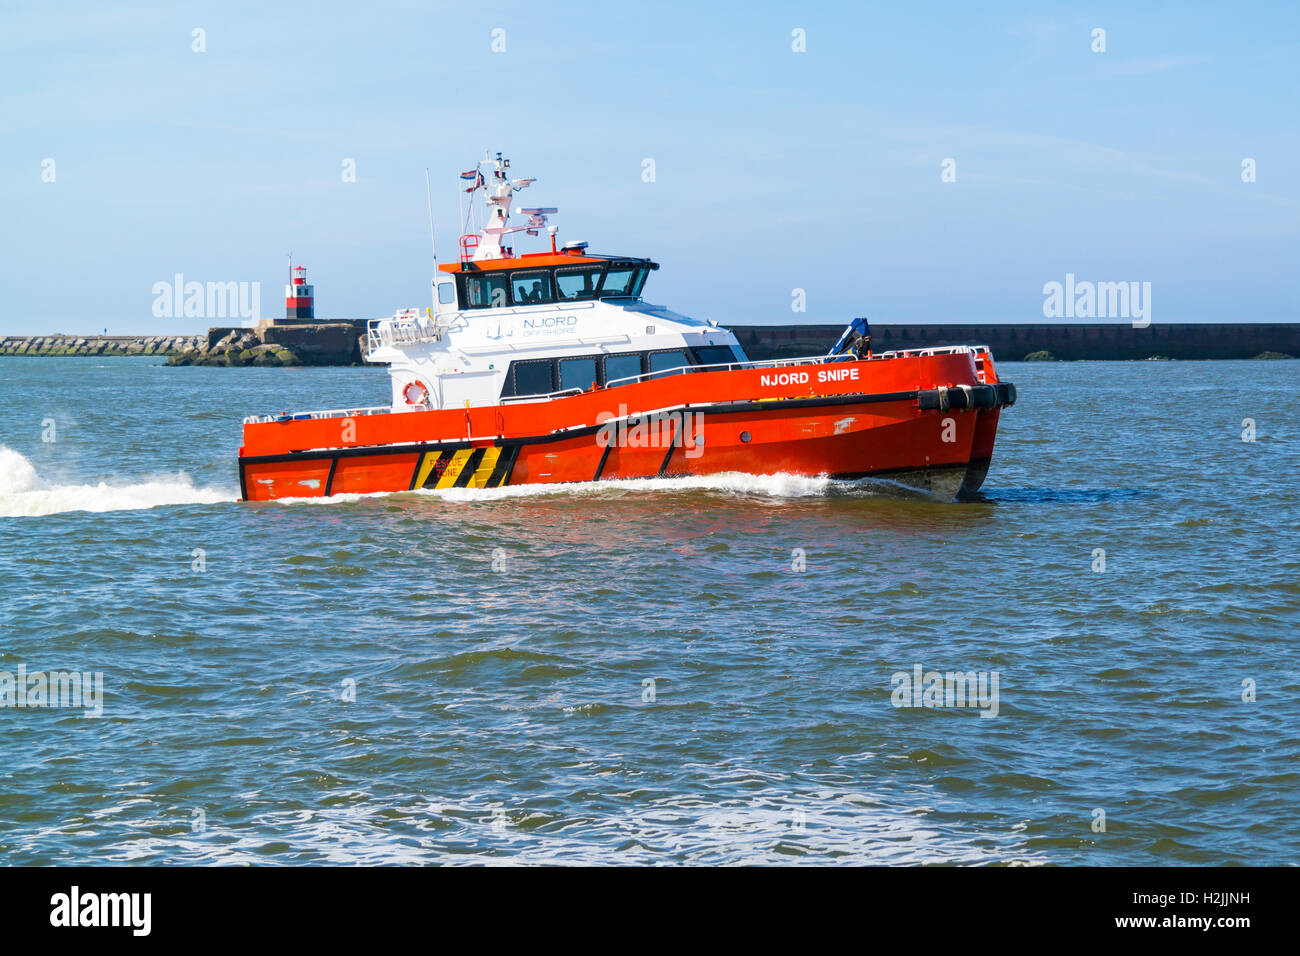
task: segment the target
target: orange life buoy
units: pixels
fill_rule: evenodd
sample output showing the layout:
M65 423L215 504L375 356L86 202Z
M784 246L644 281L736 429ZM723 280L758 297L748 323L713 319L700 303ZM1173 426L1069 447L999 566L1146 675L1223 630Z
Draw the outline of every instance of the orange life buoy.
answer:
M407 405L419 405L427 403L429 395L428 389L423 382L417 379L406 385L403 390L403 396Z

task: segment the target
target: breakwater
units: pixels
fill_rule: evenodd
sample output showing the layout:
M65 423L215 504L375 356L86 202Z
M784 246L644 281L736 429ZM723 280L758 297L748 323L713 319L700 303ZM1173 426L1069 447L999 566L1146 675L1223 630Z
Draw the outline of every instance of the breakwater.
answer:
M306 323L264 320L255 327L215 327L200 335L86 336L60 334L0 337L0 356L52 357L57 356L166 356L171 365L242 366L355 365L363 363L362 347L367 320L340 319Z
M1031 359L1046 360L1244 359L1266 356L1300 357L1300 323L1153 324L1143 329L1120 323L1069 324L1049 323L1007 324L872 324L872 347L874 351L967 344L989 345L997 359L1012 361ZM729 326L750 356L757 359L809 356L826 351L844 329L843 325L813 325Z
M276 320L264 320L255 327L215 327L194 347L171 357L168 364L220 366L339 366L363 364L363 342L366 332L366 320L342 319L311 322Z
M80 336L53 334L41 336L8 336L0 338L0 355L11 356L113 356L174 355L197 347L208 337L191 335L171 336Z
M1156 324L1140 329L1121 323L1074 324L872 324L873 351L964 344L990 345L996 358L1006 361L1039 360L1250 359L1260 357L1300 357L1300 323ZM366 320L340 319L314 322L262 321L256 328L216 327L199 336L13 336L0 338L0 355L50 356L165 355L171 364L228 366L261 365L363 365ZM757 360L815 355L826 351L844 329L841 325L815 324L729 326L752 359Z

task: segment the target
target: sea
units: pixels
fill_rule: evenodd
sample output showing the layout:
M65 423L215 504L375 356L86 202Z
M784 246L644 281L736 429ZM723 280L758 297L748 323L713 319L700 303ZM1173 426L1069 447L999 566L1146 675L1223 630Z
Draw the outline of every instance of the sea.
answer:
M876 485L780 474L420 492L255 504L240 503L236 463L243 416L386 402L383 368L170 368L157 359L0 358L0 862L7 864L651 864L1268 865L1300 861L1300 529L1300 362L1000 363L1021 399L1003 414L993 464L978 500L944 504Z

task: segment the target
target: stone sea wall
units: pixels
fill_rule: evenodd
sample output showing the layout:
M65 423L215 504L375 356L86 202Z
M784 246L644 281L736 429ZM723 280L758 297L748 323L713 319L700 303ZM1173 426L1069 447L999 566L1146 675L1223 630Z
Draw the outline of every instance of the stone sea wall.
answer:
M48 357L53 356L166 356L171 365L242 366L349 365L362 364L362 343L365 333L365 322L358 320L338 320L309 323L283 324L265 320L255 328L237 327L217 327L202 335L158 336L78 336L58 334L39 336L9 336L0 338L0 356Z
M933 324L872 324L873 351L969 344L989 345L996 359L1008 361L1037 360L1251 359L1258 357L1300 357L1300 323L1153 323L1145 328L1134 328L1131 323ZM752 359L799 357L826 352L843 330L843 325L796 325L730 326Z
M211 329L201 342L169 359L169 364L237 367L246 366L330 366L363 364L362 342L365 332L365 321L342 320L333 322L283 324L263 322L256 328L239 328L219 327Z
M872 324L873 351L961 344L988 344L998 359L1009 361L1034 360L1250 359L1300 357L1300 323L1153 324L1141 330L1122 323L1036 324L947 324L925 325ZM364 365L365 320L344 319L293 323L265 320L255 328L218 327L201 336L13 336L0 338L0 355L43 356L165 355L173 365L247 366ZM843 331L843 325L730 325L751 358L758 360L823 354Z
M43 336L12 336L0 337L0 355L9 356L116 356L173 355L194 348L207 337L203 336L75 336L54 334Z

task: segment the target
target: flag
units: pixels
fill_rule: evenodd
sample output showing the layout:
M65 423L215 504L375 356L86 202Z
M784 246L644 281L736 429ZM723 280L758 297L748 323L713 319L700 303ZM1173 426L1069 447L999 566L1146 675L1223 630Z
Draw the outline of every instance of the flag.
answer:
M476 170L471 174L461 173L461 179L474 178L474 183L468 188L464 190L467 193L471 193L486 184L481 172Z

